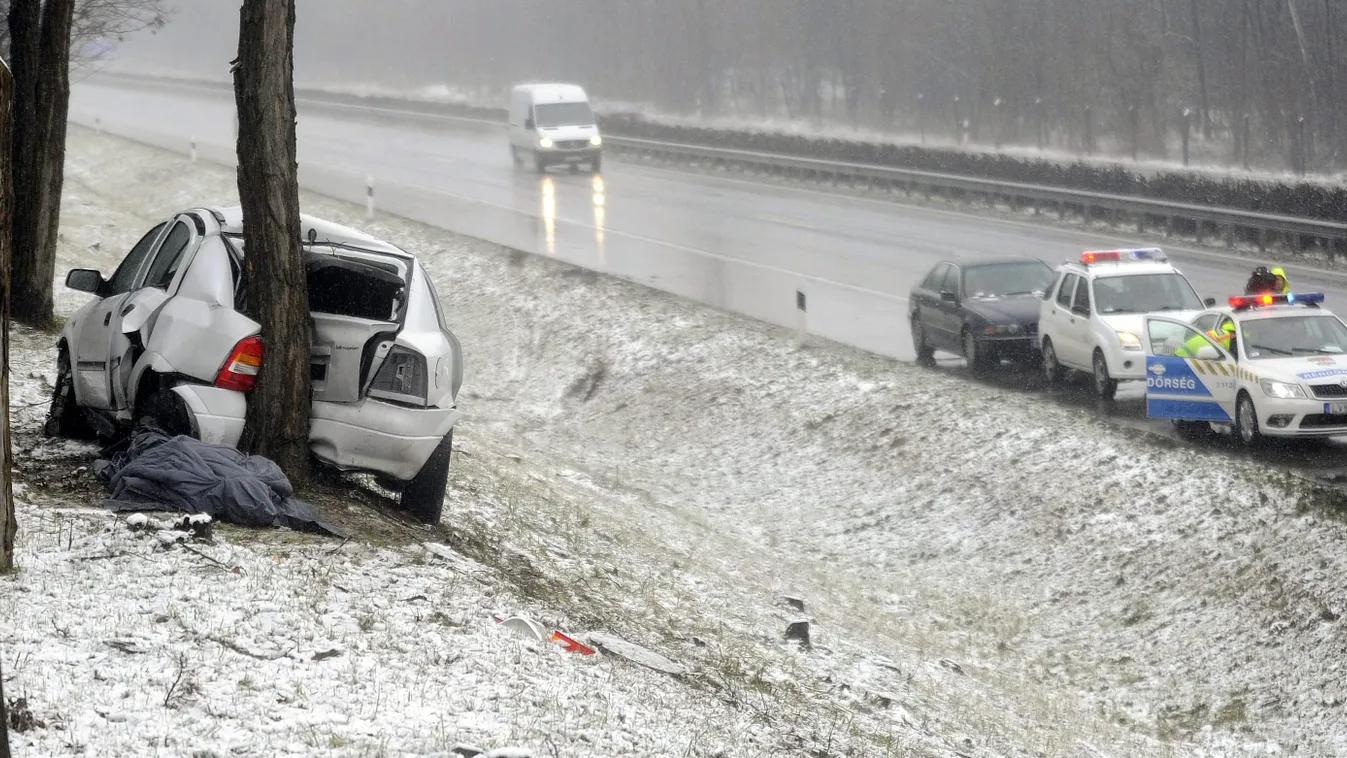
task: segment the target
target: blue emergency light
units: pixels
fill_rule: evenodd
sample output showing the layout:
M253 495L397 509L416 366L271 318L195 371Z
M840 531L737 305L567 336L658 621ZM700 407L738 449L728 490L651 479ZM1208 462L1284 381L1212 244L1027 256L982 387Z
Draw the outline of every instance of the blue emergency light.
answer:
M1081 262L1084 264L1131 261L1166 261L1168 256L1159 248L1138 248L1136 249L1123 249L1104 251L1087 251L1081 254Z

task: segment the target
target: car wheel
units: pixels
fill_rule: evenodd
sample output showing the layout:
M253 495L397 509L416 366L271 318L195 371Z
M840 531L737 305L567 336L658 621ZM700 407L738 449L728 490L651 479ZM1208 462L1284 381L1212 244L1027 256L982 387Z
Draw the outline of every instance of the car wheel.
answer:
M591 163L591 172L596 174L601 172L601 165L602 161L601 158L596 156Z
M186 435L194 436L189 412L183 398L169 388L163 388L151 395L143 408L136 412L136 422L147 415L161 431L170 436Z
M969 368L974 371L979 372L986 370L991 362L987 353L979 344L974 334L969 330L965 328L962 333L963 353Z
M910 324L912 340L918 364L929 365L934 364L934 349L927 341L924 326L914 313L910 318Z
M537 173L544 173L547 168L547 164L543 156L535 152L534 157L534 166Z
M434 524L440 521L446 493L452 446L453 430L451 429L441 442L415 477L407 483L402 492L401 504L410 514L423 523Z
M58 351L57 376L47 418L44 424L44 434L49 437L57 437L89 440L97 436L85 417L84 410L77 403L73 381L73 371L67 347L63 344Z
M1253 401L1247 392L1241 392L1237 401L1235 430L1240 440L1244 445L1252 447L1258 444L1262 439L1255 407Z
M1095 392L1098 397L1105 400L1111 400L1115 397L1119 381L1112 379L1109 374L1106 360L1101 350L1096 349L1093 358L1093 375Z
M1050 386L1061 386L1065 379L1065 369L1059 362L1050 338L1045 338L1043 342L1042 351L1043 366L1046 380Z

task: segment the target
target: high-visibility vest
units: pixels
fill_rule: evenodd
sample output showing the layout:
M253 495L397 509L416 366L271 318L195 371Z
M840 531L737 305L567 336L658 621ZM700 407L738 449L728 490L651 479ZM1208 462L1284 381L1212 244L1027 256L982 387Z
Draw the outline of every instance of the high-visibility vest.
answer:
M1194 358L1200 348L1213 342L1228 350L1230 345L1230 340L1234 335L1229 332L1218 332L1214 330L1208 330L1205 335L1195 334L1191 337L1179 348L1175 352L1176 357Z

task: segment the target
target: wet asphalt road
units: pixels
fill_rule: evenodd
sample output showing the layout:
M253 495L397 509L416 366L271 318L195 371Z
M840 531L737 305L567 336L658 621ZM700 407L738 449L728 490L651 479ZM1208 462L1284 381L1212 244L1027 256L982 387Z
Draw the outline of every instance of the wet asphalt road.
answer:
M1000 253L1035 255L1050 263L1078 256L1081 249L1148 244L1125 235L1099 235L812 190L769 186L747 180L655 168L608 159L600 178L558 169L541 176L512 165L503 127L421 114L299 101L299 159L303 186L352 201L364 202L367 178L374 178L378 206L413 219L538 254L555 257L778 324L796 326L795 290L808 293L808 332L903 360L914 358L906 319L907 291L938 261ZM234 110L230 92L184 85L135 85L94 77L72 87L71 120L185 153L193 136L202 159L232 163ZM1035 373L1007 368L991 378L972 378L1107 416L1123 425L1169 433L1167 425L1145 420L1138 389L1123 387L1116 403L1097 403L1082 386L1048 393ZM1247 259L1167 246L1170 255L1204 296L1222 298L1239 290L1253 263ZM1281 445L1257 454L1275 464L1335 472L1347 463L1347 446L1337 442ZM1296 290L1325 291L1328 307L1347 307L1347 275L1301 268L1287 266ZM942 357L936 370L966 373L961 360ZM1239 453L1226 441L1193 442Z

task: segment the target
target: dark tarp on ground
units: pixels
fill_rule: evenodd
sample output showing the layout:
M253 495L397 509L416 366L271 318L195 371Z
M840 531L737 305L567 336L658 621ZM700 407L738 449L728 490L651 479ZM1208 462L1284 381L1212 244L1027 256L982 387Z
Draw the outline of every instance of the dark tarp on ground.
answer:
M205 513L218 520L246 526L281 526L303 531L324 531L337 536L347 536L340 529L323 521L313 506L296 499L287 477L274 462L264 457L247 455L232 447L204 442L183 435L171 437L156 428L141 428L129 439L129 444L106 460L98 460L94 465L95 478L111 491L105 505L113 511L180 511L190 514Z

